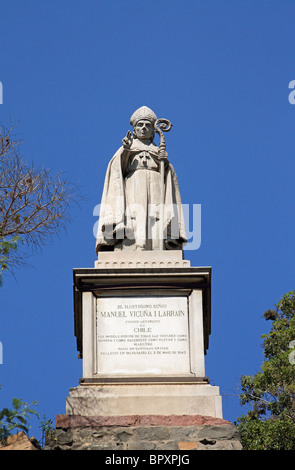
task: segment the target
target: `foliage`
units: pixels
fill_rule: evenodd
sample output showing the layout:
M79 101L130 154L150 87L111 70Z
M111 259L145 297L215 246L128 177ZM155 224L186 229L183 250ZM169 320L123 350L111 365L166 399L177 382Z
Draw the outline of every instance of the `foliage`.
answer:
M17 244L19 240L31 247L41 247L64 227L69 218L69 209L73 203L78 201L78 191L76 186L60 174L54 175L46 168L38 168L31 164L26 163L19 153L19 143L12 134L12 129L1 128L0 133L0 265L0 273L21 263L25 262L25 255L20 253Z
M265 319L273 322L269 333L263 335L264 359L259 372L253 376L246 375L241 377L242 392L240 396L241 404L252 407L247 414L239 418L237 424L241 434L243 448L250 450L280 450L295 449L295 358L294 354L295 324L295 290L283 296L273 310L267 310L264 314Z
M41 439L39 443L43 449L43 446L44 448L46 436L51 436L54 430L53 424L53 420L51 419L47 419L45 415L44 414L43 419L40 423L40 426L39 426L42 432L42 434Z
M17 243L19 239L20 241L20 237L16 236L15 236L9 241L8 241L4 238L1 237L1 231L0 233L0 286L2 283L2 275L3 271L7 270L8 266L7 261L12 250L16 250L17 248Z
M29 423L30 415L34 415L38 416L38 413L30 407L38 405L37 404L36 400L30 404L25 403L22 399L18 399L14 398L12 401L12 409L4 408L0 413L0 439L5 439L12 434L15 429L18 433L21 430L28 434L30 428Z
M5 442L10 435L23 431L28 435L31 427L29 423L33 414L39 419L40 419L38 412L31 408L38 405L38 401L34 401L30 404L25 403L22 399L18 399L14 398L12 401L12 408L5 408L0 411L0 441ZM38 441L36 440L37 445L44 448L46 436L50 436L54 432L53 420L48 418L44 415L42 421L41 419L39 427L41 430L41 439Z

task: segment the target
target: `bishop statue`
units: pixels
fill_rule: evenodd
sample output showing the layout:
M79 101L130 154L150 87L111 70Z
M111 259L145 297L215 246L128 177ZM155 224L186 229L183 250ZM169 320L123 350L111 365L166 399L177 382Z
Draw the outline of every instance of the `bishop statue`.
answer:
M101 201L96 244L96 252L105 251L127 250L131 252L138 250L181 250L186 242L186 234L178 180L174 169L169 161L163 132L170 130L171 124L167 119L158 119L154 112L146 106L142 106L133 113L129 120L134 132L129 131L122 141L122 145L110 160L107 168ZM156 132L160 137L160 145L155 144L154 140Z

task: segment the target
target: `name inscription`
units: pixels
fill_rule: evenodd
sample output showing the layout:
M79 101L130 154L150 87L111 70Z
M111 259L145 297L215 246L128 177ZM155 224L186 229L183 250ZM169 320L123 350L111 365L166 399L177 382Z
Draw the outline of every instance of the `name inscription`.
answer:
M129 375L156 374L176 374L189 372L189 350L187 297L161 297L161 302L156 302L157 298L145 298L143 302L138 302L138 298L103 298L97 300L96 330L97 334L97 374L125 374ZM151 358L156 358L156 362L152 363Z

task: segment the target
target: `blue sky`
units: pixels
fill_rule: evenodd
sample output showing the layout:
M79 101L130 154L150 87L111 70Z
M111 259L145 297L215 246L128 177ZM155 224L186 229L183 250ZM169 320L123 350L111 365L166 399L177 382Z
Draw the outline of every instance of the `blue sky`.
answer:
M294 139L295 105L290 104L288 83L295 78L294 29L295 4L291 1L184 0L180 1L90 0L10 0L1 2L0 34L1 46L0 80L3 86L3 102L0 106L0 122L7 127L13 120L16 134L23 140L20 150L24 158L55 172L63 170L78 184L84 197L65 233L30 258L30 267L17 269L14 276L7 274L0 292L0 340L3 346L3 362L0 366L0 407L9 406L13 397L20 397L27 402L38 400L38 413L54 420L56 415L64 413L69 388L77 386L83 366L77 356L73 322L72 268L93 267L95 258L95 241L92 231L95 220L92 210L100 201L107 164L130 128L129 119L134 110L143 105L151 107L159 117L168 118L174 125L166 139L169 158L176 170L183 203L202 206L202 241L199 250L185 252L193 266L212 266L212 331L206 361L206 374L214 385L218 385L223 396L224 418L233 421L244 412L237 397L241 375L257 373L263 358L260 336L271 327L261 316L294 286L294 238L295 164ZM33 417L31 434L39 435L39 423Z

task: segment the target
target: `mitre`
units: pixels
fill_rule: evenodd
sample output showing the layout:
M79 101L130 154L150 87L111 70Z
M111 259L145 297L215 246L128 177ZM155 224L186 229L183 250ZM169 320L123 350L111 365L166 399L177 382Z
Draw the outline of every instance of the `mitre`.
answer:
M138 121L143 120L149 120L153 125L157 121L157 117L153 111L149 108L145 106L141 106L143 107L138 108L133 114L130 119L130 124L134 127L137 123Z

